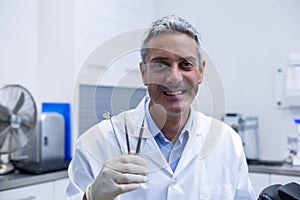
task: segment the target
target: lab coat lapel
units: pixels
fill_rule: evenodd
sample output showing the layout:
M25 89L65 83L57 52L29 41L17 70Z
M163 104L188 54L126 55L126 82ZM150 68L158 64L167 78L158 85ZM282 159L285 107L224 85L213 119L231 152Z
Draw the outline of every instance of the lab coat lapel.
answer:
M197 116L196 113L193 113L193 127L190 133L189 134L189 138L182 154L176 169L175 168L174 176L176 176L196 157L199 156L200 151L203 144L203 131L201 126L200 125L198 114Z
M174 176L178 174L194 159L202 160L213 150L215 146L218 142L222 134L222 130L224 125L219 121L215 119L209 118L199 113L193 112L193 127L189 136L190 136L188 141L183 152L177 167L175 171Z
M161 169L165 169L168 173L173 174L173 172L162 153L161 152L148 127L147 123L145 122L143 138L140 151L141 156L145 158L147 162L149 172L152 171L160 170ZM139 136L140 127L142 123L142 121L145 115L145 111L144 107L145 103L145 97L141 102L137 107L137 108L128 112L129 113L124 113L126 118L126 121L128 125L128 132L131 137L135 138L134 142L135 141L137 141ZM124 116L119 119L123 120ZM123 126L122 124L121 127Z
M164 169L165 171L171 175L173 175L173 172L162 153L161 152L156 142L152 136L151 138L147 138L143 147L141 150L141 155L146 159L149 172L151 172ZM148 127L146 131L146 132L149 131Z
M143 139L141 144L140 155L146 159L147 164L149 172L158 170L163 169L165 169L168 173L173 174L173 172L162 153L161 152L153 136L147 126L145 126L144 131ZM135 139L134 140L130 139L136 144L138 140L138 136L139 135L135 134L139 132L139 126L138 128L132 129L132 132L136 133L131 137ZM133 123L128 127L134 127Z

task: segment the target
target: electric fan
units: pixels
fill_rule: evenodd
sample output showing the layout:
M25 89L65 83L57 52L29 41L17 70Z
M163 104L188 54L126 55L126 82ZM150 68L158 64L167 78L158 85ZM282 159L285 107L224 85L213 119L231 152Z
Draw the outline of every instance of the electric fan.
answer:
M10 157L11 153L21 148L25 147L28 141L29 135L32 134L36 126L37 118L37 111L35 102L28 90L23 87L19 85L6 85L0 89L0 174L5 174L10 172L14 170L14 166L10 163ZM4 163L1 159L1 154L8 154L8 161Z

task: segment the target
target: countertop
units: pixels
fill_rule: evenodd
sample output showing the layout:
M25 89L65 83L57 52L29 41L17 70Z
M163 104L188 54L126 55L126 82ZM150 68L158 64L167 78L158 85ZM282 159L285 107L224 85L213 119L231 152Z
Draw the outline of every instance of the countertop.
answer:
M67 170L63 170L54 172L46 173L37 175L22 173L17 170L14 171L16 172L5 175L0 175L0 191L31 185L66 178L68 177ZM298 167L290 165L285 164L285 165L278 166L260 165L250 164L248 166L249 168L249 172L256 173L277 174L281 175L298 176L300 177L300 166Z
M250 164L249 166L248 164L249 172L258 173L275 174L281 175L298 176L300 177L300 166L293 166L289 164L277 165L272 166L268 165L258 165Z
M30 174L22 173L17 170L15 170L15 172L8 174L4 175L0 175L0 191L26 186L34 184L37 184L50 181L66 178L68 177L67 170L58 171L41 174L36 175Z

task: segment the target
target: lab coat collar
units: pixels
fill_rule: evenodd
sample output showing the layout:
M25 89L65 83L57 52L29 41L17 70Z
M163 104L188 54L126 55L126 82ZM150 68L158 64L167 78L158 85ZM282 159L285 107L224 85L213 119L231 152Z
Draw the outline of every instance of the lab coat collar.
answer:
M223 132L224 124L218 120L210 117L207 117L201 113L197 112L194 112L194 122L193 127L191 133L181 157L181 158L175 171L174 177L175 176L180 173L188 165L190 161L196 157L200 160L205 159L213 150L216 145L219 141L221 137ZM197 134L200 129L201 133Z
M136 109L130 110L127 112L125 112L120 115L118 121L121 122L116 124L121 124L121 126L123 126L118 128L124 129L124 116L126 119L126 124L131 123L135 130L129 134L134 137L139 137L139 130L142 124L144 118L146 114L145 111L145 105L148 97L147 96L143 98L143 100L137 105ZM200 134L204 131L205 127L198 118L199 112L196 112L191 106L190 116L193 120L193 122L195 121L199 121L196 123L197 127L193 126L195 128L192 128L193 132L193 134L199 135ZM153 136L149 130L148 125L145 120L144 126L145 130L143 137L144 138L149 138L153 137ZM193 118L197 117L197 119L196 120Z
M174 176L177 176L181 171L185 169L185 168L195 157L199 155L201 146L203 145L204 138L205 138L204 134L205 134L203 130L204 130L203 123L199 117L198 113L191 109L191 111L190 115L193 119L193 123L192 128L189 133L189 137L177 166L174 172Z
M144 131L143 138L141 146L141 156L146 159L149 172L159 170L163 168L169 173L172 174L172 170L169 166L161 152L150 131L146 122L144 124ZM146 98L144 98L135 109L124 112L114 117L114 120L117 128L124 131L124 117L127 125L128 133L131 138L136 138L136 141L139 136L140 129L145 115L145 111L144 107L146 102Z
M192 129L189 134L189 138L186 145L174 174L174 176L178 174L197 156L202 159L206 157L212 150L216 144L220 137L221 133L222 124L212 118L208 117L201 113L196 111L191 108L191 117L193 117L193 122ZM148 160L149 170L155 170L165 168L171 175L173 172L166 161L154 139L153 136L149 130L147 123L145 121L144 126L144 130L142 146L142 156ZM132 137L138 138L140 130L143 120L145 116L145 111L144 106L147 98L143 98L143 99L135 109L124 112L115 117L114 121L116 125L120 130L124 130L124 119L125 117L128 129L128 134Z
M202 154L207 155L213 148L217 141L216 137L208 139L212 137L207 137L210 128L207 124L210 120L202 114L193 110L192 109L191 116L193 119L193 123L192 128L189 133L189 138L179 161L177 167L174 172L172 170L162 154L159 148L154 139L154 138L146 140L144 146L143 151L143 155L148 161L148 166L150 171L156 170L164 168L172 177L178 176L186 167L192 160L200 158ZM213 140L213 142L205 145L209 139L209 141ZM212 134L213 137L217 134ZM205 150L202 150L204 146ZM205 146L209 146L208 148Z

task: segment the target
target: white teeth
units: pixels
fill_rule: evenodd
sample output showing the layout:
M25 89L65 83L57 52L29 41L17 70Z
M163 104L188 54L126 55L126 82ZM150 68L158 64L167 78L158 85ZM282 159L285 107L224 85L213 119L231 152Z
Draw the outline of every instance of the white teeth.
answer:
M171 96L180 95L184 92L182 91L175 91L173 92L169 91L171 92L166 92L167 95L173 95Z

